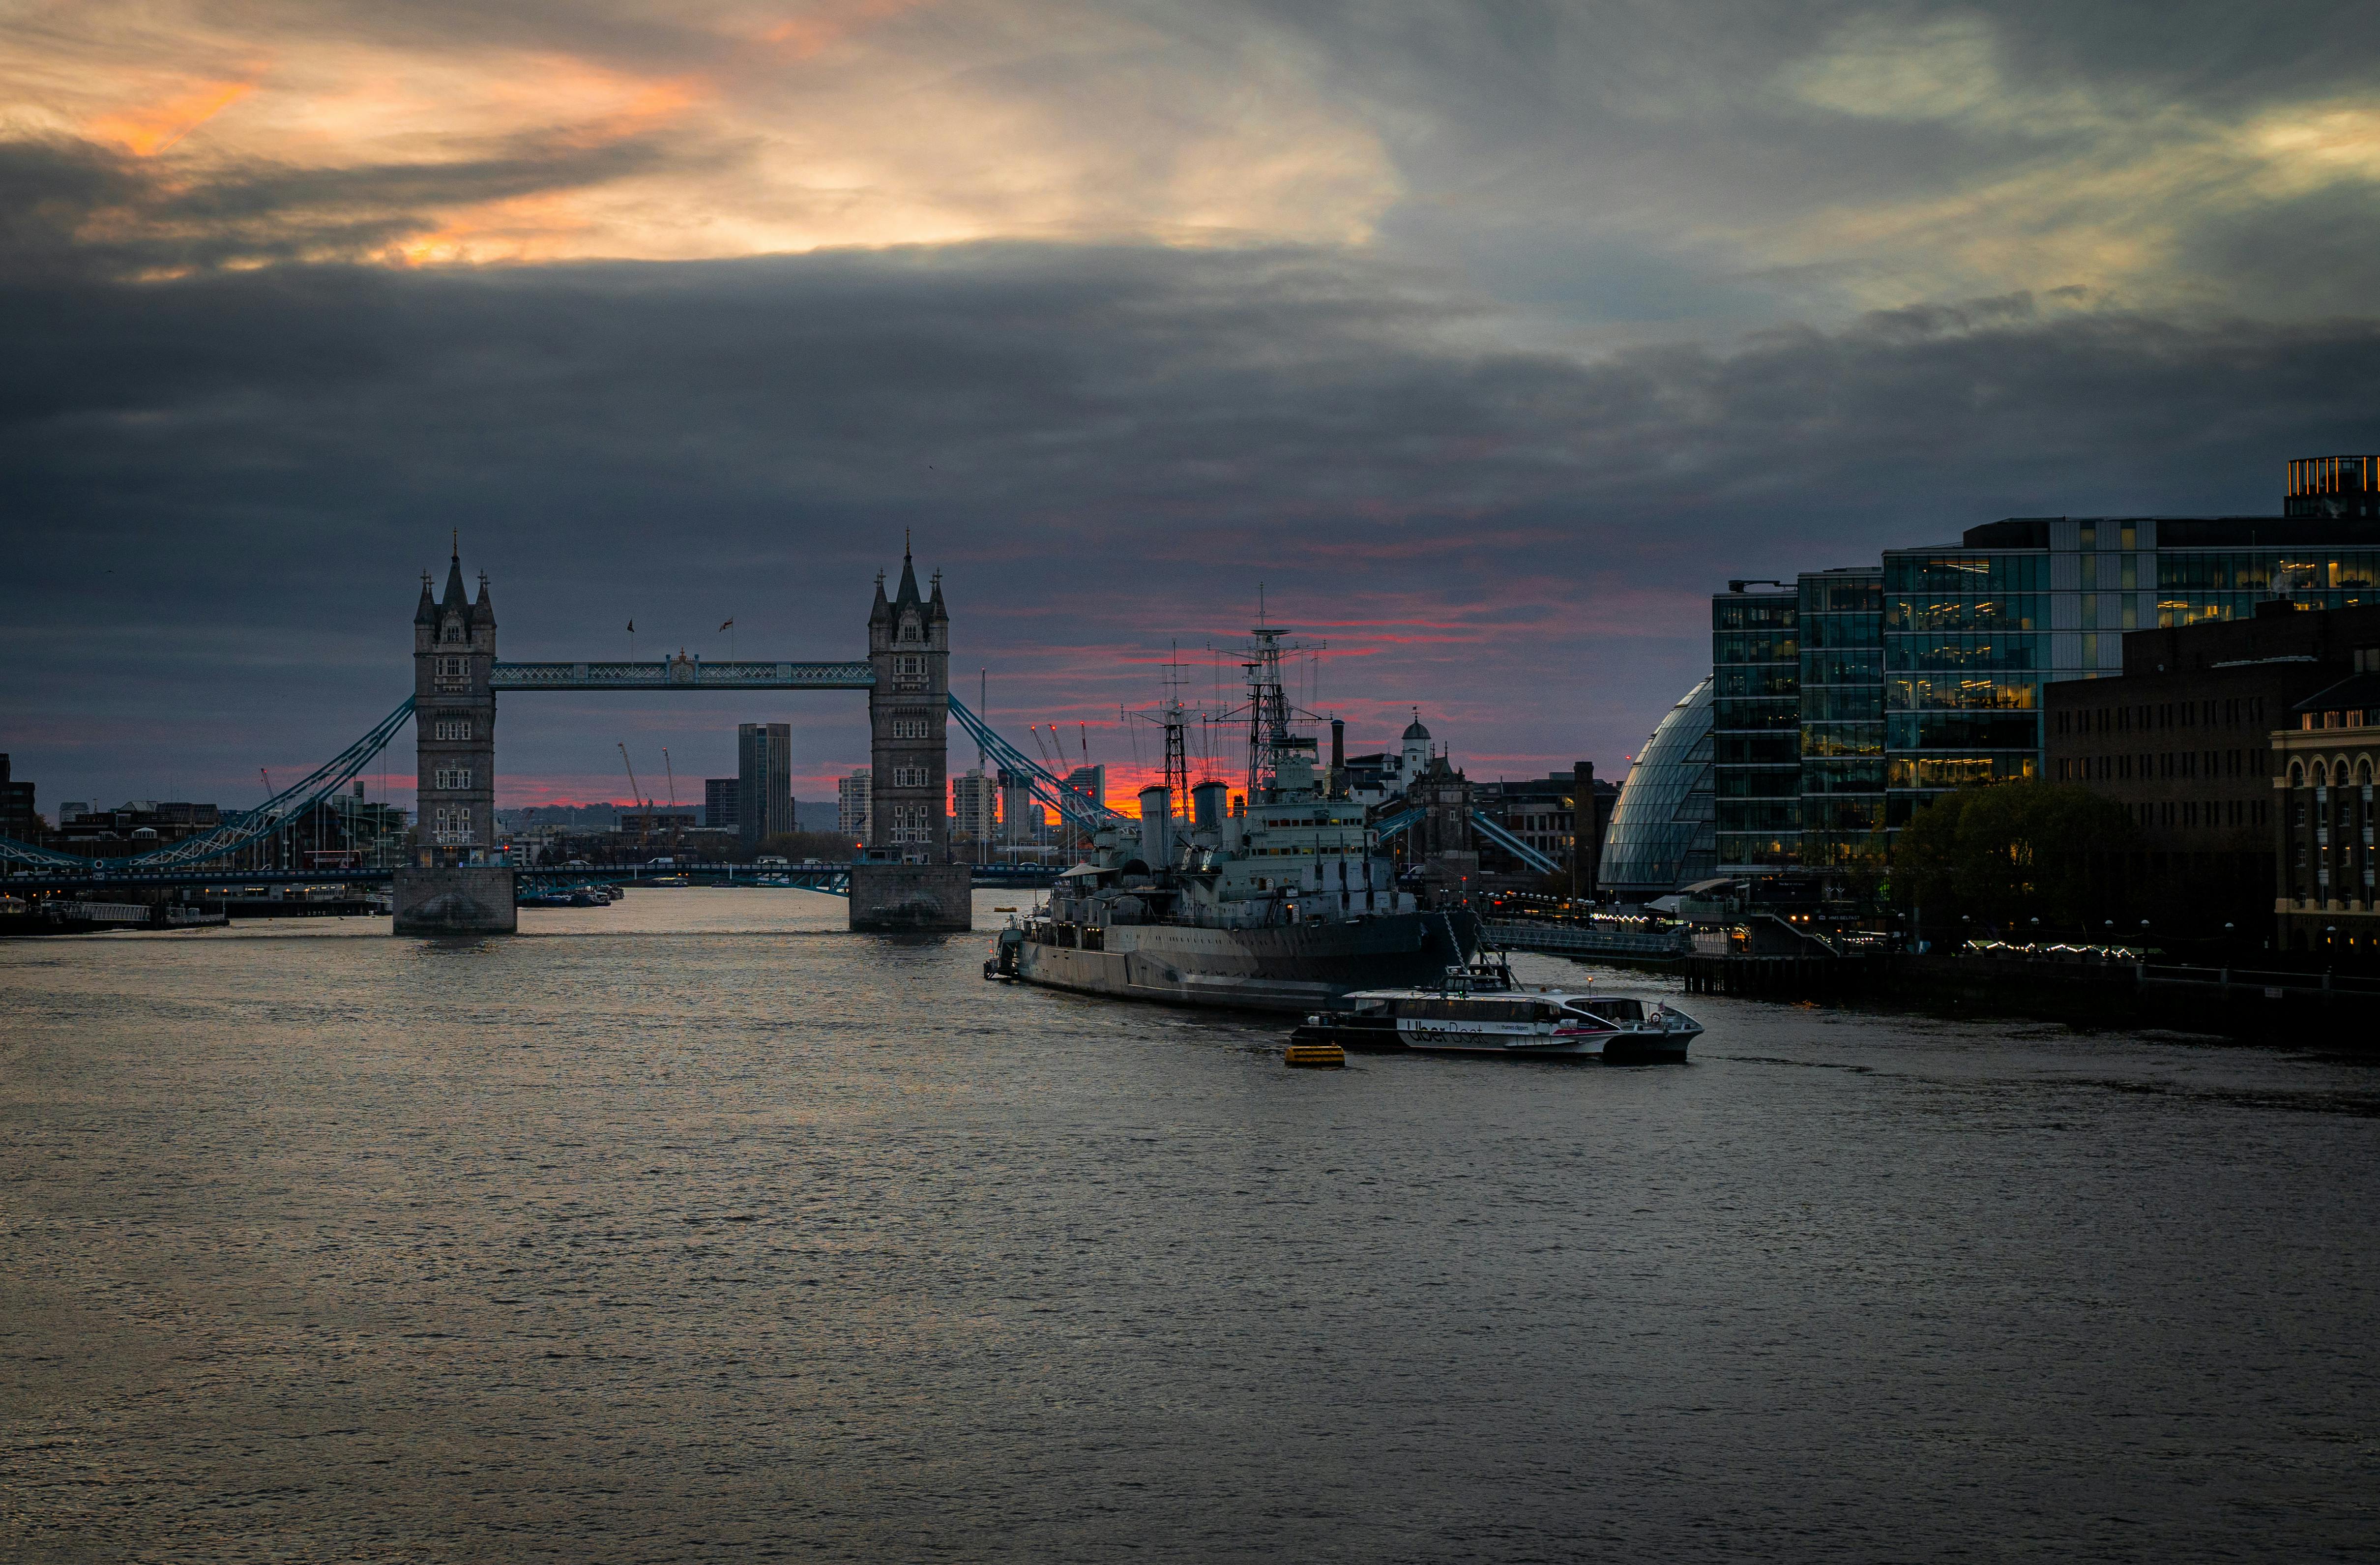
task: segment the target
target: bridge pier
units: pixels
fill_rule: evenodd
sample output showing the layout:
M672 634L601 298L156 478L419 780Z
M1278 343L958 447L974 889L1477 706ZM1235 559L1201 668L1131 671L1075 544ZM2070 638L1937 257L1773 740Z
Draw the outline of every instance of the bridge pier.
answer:
M516 932L515 870L504 866L454 866L397 868L392 876L394 933L399 936L453 936Z
M856 931L880 932L917 931L964 931L971 928L971 870L966 864L853 863L851 867L850 928Z

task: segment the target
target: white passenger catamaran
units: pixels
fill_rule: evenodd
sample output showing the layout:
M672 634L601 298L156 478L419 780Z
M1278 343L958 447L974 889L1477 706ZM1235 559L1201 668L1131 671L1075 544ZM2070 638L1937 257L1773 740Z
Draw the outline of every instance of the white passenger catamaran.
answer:
M1342 1049L1474 1052L1554 1058L1591 1058L1617 1063L1682 1061L1702 1028L1694 1019L1662 1001L1597 994L1591 990L1517 984L1505 963L1495 961L1449 968L1432 988L1360 989L1343 997L1344 1010L1312 1013L1292 1036L1293 1045L1338 1044Z

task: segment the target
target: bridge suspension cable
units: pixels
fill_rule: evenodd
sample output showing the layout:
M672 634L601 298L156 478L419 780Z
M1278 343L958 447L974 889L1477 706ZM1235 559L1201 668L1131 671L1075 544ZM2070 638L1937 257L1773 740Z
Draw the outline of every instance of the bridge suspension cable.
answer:
M1559 873L1560 867L1557 862L1484 814L1475 811L1471 815L1474 829L1542 874Z
M1557 862L1487 816L1475 810L1470 814L1473 829L1540 873L1556 874L1561 867ZM1419 822L1427 812L1420 807L1411 807L1381 818L1372 824L1377 841L1384 843Z
M376 725L336 756L250 810L242 812L213 831L137 855L105 857L79 855L0 837L0 864L155 872L222 859L294 822L357 778L414 717L414 698L409 696ZM1017 749L954 696L948 698L951 714L996 765L1024 779L1034 796L1059 812L1062 819L1088 830L1134 824L1130 817L1070 789L1053 770Z
M221 859L295 821L358 777L414 716L414 698L408 696L396 709L341 753L253 809L240 813L213 831L137 855L111 857L86 857L41 847L0 837L0 862L22 865L104 868L138 872L154 872Z
M1025 778L1034 796L1060 812L1061 819L1090 830L1133 823L1127 815L1092 801L1066 785L1052 770L1011 746L979 716L968 709L955 695L947 701L952 716L999 767Z

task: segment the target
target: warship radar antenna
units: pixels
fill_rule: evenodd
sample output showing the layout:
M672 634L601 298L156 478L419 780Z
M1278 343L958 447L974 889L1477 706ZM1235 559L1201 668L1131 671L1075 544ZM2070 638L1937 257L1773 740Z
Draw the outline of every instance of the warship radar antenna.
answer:
M1246 788L1248 802L1255 803L1276 785L1278 754L1294 743L1290 725L1294 713L1287 698L1281 668L1283 653L1317 653L1328 647L1325 641L1284 641L1293 633L1291 627L1267 624L1260 598L1259 613L1247 643L1231 649L1240 662L1248 687Z

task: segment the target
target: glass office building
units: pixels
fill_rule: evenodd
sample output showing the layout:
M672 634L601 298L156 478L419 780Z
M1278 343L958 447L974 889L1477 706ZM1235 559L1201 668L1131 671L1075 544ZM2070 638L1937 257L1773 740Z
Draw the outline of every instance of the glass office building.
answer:
M2331 457L2291 462L2286 516L2011 518L1968 529L1957 545L1885 551L1879 565L1804 574L1794 585L1736 582L1713 600L1717 836L1722 871L1840 864L1861 853L1875 824L1895 829L1933 796L1964 784L2037 777L2042 771L2041 690L2048 683L2119 672L2124 631L2252 615L2258 601L2282 596L2314 609L2380 603L2380 457Z
M2048 599L2049 560L2043 552L2022 544L2012 548L1889 552L1884 556L1882 638L1884 649L1887 794L1884 824L1897 828L1918 804L1938 792L1966 784L2026 778L2039 773L2039 687L2053 673ZM1992 535L1991 528L1976 528L1967 538ZM2129 628L2132 612L2116 614Z
M2289 481L2284 513L2288 517L2380 518L2380 455L2350 455L2298 459L2289 463Z
M1783 583L1737 584L1713 601L1713 780L1717 855L1722 872L1742 866L1796 862L1798 854L1801 794L1799 593Z
M2013 518L1968 530L1961 548L1886 552L1888 825L1898 826L1933 795L1964 783L2038 776L2042 766L2041 688L2049 682L2119 673L2124 631L2251 616L2258 601L2283 596L2315 610L2380 602L2380 520L2271 517Z
M1713 834L1712 750L1713 680L1704 679L1662 719L1628 773L1608 822L1597 883L1598 890L1625 902L1645 902L1717 873Z
M1799 643L1799 862L1813 866L1848 864L1859 855L1883 822L1887 776L1886 676L1883 636L1884 571L1876 565L1803 574L1797 580Z

